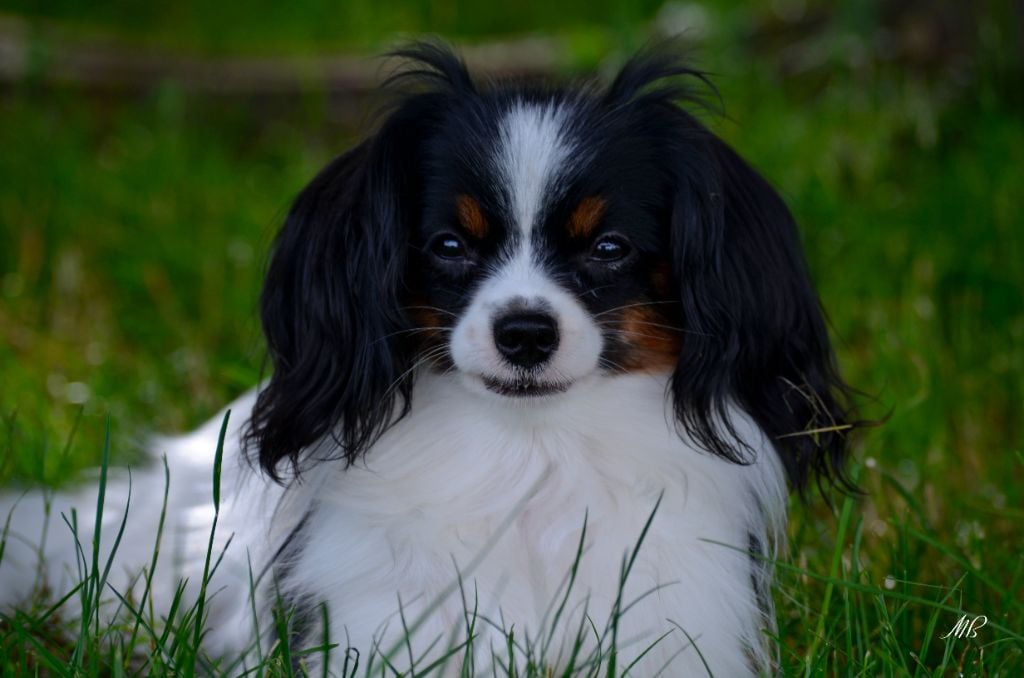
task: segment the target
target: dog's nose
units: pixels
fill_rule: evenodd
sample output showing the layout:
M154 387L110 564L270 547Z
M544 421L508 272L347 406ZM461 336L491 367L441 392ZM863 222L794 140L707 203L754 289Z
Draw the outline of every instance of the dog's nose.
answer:
M538 312L518 312L503 316L495 321L493 329L495 345L504 357L514 365L526 368L534 367L546 361L557 348L559 339L556 320L550 314Z

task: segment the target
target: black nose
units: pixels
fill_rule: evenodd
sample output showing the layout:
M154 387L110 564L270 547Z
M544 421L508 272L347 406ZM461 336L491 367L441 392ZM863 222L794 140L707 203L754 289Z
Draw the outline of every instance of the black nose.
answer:
M518 312L503 316L495 321L493 331L496 346L503 356L511 363L521 367L530 368L545 362L557 348L559 339L556 320L546 313L534 312Z

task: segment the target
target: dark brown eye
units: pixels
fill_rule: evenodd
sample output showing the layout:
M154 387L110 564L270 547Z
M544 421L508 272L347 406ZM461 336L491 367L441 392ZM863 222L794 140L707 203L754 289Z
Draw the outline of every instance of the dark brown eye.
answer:
M595 242L590 253L590 260L602 263L613 263L618 262L626 258L632 252L632 248L624 238L616 235L608 235L598 238Z
M445 233L439 235L432 239L429 245L430 252L439 258L448 261L462 261L467 257L467 253L465 245L461 239L457 235L449 233Z

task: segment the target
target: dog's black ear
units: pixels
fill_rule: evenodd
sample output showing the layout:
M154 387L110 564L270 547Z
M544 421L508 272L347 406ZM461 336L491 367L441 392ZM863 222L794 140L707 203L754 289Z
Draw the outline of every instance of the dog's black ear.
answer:
M650 131L668 179L671 204L668 210L673 275L678 289L683 326L682 349L671 387L677 420L693 440L708 451L741 464L751 461L751 450L733 428L729 408L737 405L749 414L775 445L793 487L802 492L812 476L853 489L845 470L848 434L855 426L850 391L839 375L823 312L808 272L794 219L778 193L734 151L679 105L681 101L705 109L716 110L708 77L688 65L681 43L670 41L644 50L625 65L605 96L612 106L632 109L638 120L631 127Z
M692 120L694 127L686 136L691 158L676 165L671 237L685 331L682 354L672 384L678 419L697 442L718 455L740 462L749 461L748 454L731 429L726 410L732 403L743 408L773 441L794 488L803 491L812 476L852 487L844 471L852 410L848 388L840 378L822 310L807 269L794 219L778 193L730 147Z
M396 397L408 402L412 382L401 378L410 363L399 342L387 338L405 327L400 298L405 258L407 208L403 203L404 182L396 174L395 148L386 136L377 135L330 163L298 196L276 241L261 297L262 322L274 373L259 394L250 422L249 440L263 468L275 478L282 459L297 463L300 451L332 433L350 461L380 432L392 415Z
M411 61L416 70L403 69L393 81L417 80L419 91L402 99L374 136L332 162L299 194L276 240L261 299L262 323L273 367L272 376L260 392L249 422L246 443L266 472L277 479L281 463L287 459L298 472L300 452L325 440L332 443L310 453L343 456L350 464L375 441L384 430L408 412L413 385L412 350L407 341L408 320L403 310L404 282L410 229L420 212L421 149L429 129L448 99L442 91L470 86L463 64L449 51L434 43L410 46L394 54Z

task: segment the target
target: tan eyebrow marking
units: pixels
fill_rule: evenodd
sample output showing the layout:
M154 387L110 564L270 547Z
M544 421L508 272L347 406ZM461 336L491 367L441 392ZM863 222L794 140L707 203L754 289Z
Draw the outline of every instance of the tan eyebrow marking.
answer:
M468 195L460 194L456 199L456 208L458 220L464 229L476 238L483 238L487 235L489 228L488 223L479 204L475 199Z
M600 197L588 197L581 201L570 217L568 225L569 234L574 237L590 237L604 213L606 208L606 201Z

